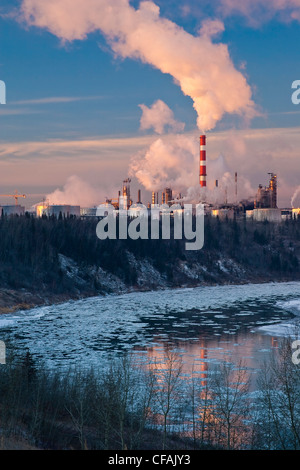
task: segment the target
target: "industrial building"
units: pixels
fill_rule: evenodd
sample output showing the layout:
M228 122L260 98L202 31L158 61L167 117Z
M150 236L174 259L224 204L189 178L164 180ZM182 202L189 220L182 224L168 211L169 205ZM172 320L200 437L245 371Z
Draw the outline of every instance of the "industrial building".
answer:
M291 218L300 217L300 209L294 208L279 209L277 205L277 175L273 173L268 173L270 177L268 187L259 184L256 195L248 200L238 200L238 173L234 172L234 179L229 187L222 188L219 184L219 180L215 180L215 186L218 203L213 203L208 200L209 193L205 191L207 186L206 135L200 135L199 167L199 182L200 194L198 202L204 204L206 214L224 220L232 220L237 217L244 217L258 221L266 221L278 223ZM65 204L59 205L51 205L47 200L33 206L36 217L46 216L63 217L68 217L72 216L85 218L92 217L97 217L97 207L83 207ZM134 203L131 193L131 179L127 178L122 181L121 189L115 199L106 198L105 204L113 206L117 215L118 211L132 209L130 216L141 213L138 206L142 204L141 192L138 188L136 204ZM179 204L179 211L184 209L184 198L179 194L175 196L171 187L166 187L160 192L156 190L152 192L151 202L143 203L151 211L151 205L164 205L170 207L175 204ZM25 194L19 194L16 190L15 194L0 195L15 198L15 205L0 206L1 213L5 215L24 215L26 209L18 204L18 198L25 198ZM231 192L231 203L228 202L228 191ZM220 195L222 197L222 191L224 200L220 203ZM164 212L162 207L160 213Z
M258 188L256 196L254 202L254 206L253 210L246 211L246 217L254 219L254 220L263 222L266 221L278 223L282 221L282 212L277 206L277 175L273 173L269 173L270 176L269 185L268 187L264 187L260 184Z
M128 210L132 204L132 201L130 195L130 186L131 180L132 179L128 178L123 181L122 194L121 198L119 195L119 199L120 201L119 206L120 208Z
M266 221L270 222L274 222L278 223L282 221L281 209L263 208L265 209L255 209L246 212L246 216L248 219L251 218L254 220L262 222Z
M293 208L292 211L292 216L293 218L297 218L300 217L300 208Z
M162 193L162 199L161 203L164 204L170 204L172 202L173 196L172 189L170 188L166 188Z
M80 216L83 217L96 217L97 207L86 208L86 207L84 208L80 208Z
M48 215L50 216L59 217L60 215L63 217L68 217L73 216L80 217L80 206L62 205L50 205L48 208Z
M213 204L205 200L206 196L204 191L201 194L202 202L205 206L205 213L214 217L218 217L222 220L232 220L236 217L244 217L258 221L266 221L278 223L288 218L299 214L295 210L292 215L292 209L279 209L277 205L277 175L274 173L269 173L270 177L268 186L259 185L257 192L254 198L247 200L238 201L238 173L234 172L234 190L235 198L234 203L229 204L227 200L227 193L228 188L226 187L224 193L224 200L223 204ZM147 206L150 211L152 205L166 204L170 206L175 203L182 203L181 194L179 198L174 198L172 188L168 187L161 191L161 199L159 199L159 191L153 191L151 201ZM201 134L200 140L199 177L199 182L200 188L207 188L207 182L206 143L206 136ZM122 191L119 191L119 197L113 203L116 209L129 209L132 205L132 201L130 195L130 178L123 181ZM219 181L215 180L215 187L219 190ZM137 203L141 202L140 189ZM112 204L112 199L106 201Z
M80 210L80 206L64 205L50 205L46 203L40 203L35 206L36 208L36 215L37 217L41 217L44 215L49 216L53 216L57 218L61 216L64 217L68 217L73 216L80 217L81 213Z
M17 190L16 190L14 194L1 194L0 197L5 197L5 198L9 197L13 197L15 200L15 205L0 205L0 214L2 214L8 216L12 216L16 215L20 216L25 214L25 207L22 206L18 204L18 199L21 198L26 198L26 194L19 194Z
M270 177L269 185L268 187L264 187L260 184L258 189L254 203L254 209L267 209L265 208L277 209L277 175L273 174L274 173L269 173Z
M6 216L14 216L16 215L21 216L25 214L25 207L18 205L2 205L4 206L0 206L0 214L2 214Z
M223 207L225 208L212 209L211 211L211 215L214 217L219 217L220 220L224 220L225 219L233 220L236 212L235 213L235 209L232 207Z
M293 215L293 213L292 209L281 209L281 216L282 220L287 220L292 219Z

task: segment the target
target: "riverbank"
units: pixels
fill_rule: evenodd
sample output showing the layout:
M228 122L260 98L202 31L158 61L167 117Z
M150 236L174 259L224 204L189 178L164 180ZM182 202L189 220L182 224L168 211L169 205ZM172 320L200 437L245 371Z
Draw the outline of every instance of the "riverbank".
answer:
M51 295L51 294L46 297L42 294L35 293L24 289L17 290L11 289L0 288L0 314L9 314L19 310L28 310L39 306L60 303L70 300L70 296L65 294L61 295Z
M0 314L11 313L32 308L36 306L55 304L100 295L119 294L177 288L221 285L258 284L270 282L300 281L300 219L287 221L283 224L265 224L243 220L222 222L215 218L207 218L205 222L205 244L203 249L198 251L190 251L186 249L184 240L108 240L100 241L95 235L95 220L68 219L62 220L24 218L1 218L0 225L1 248L0 253Z
M244 279L239 281L236 279L232 282L225 281L223 282L219 279L219 283L213 282L195 282L185 283L181 285L172 285L168 283L164 285L158 285L149 287L136 285L137 286L123 286L121 280L119 288L112 290L110 287L106 292L102 289L99 291L94 290L78 292L53 293L49 292L32 292L23 288L18 290L14 289L10 289L0 288L0 315L9 314L22 310L28 310L41 306L58 305L73 300L78 300L95 296L118 295L135 292L143 292L183 288L189 288L205 286L228 285L263 284L274 282L285 283L283 282L299 281L300 278L274 278L257 276L247 280Z

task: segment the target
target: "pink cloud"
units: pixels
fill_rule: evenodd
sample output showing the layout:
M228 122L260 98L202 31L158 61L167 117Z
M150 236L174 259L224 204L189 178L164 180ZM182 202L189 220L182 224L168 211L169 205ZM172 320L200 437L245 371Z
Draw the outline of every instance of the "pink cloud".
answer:
M147 106L143 104L139 105L142 110L142 114L140 122L140 129L143 130L154 129L155 132L159 134L163 134L166 128L170 129L172 131L176 132L180 132L184 130L185 124L181 122L175 120L173 112L168 106L168 105L161 100L157 100L151 107L147 107Z
M194 107L198 115L197 122L198 128L202 131L213 129L218 121L227 113L234 114L250 119L257 114L252 98L252 93L245 77L234 65L230 57L226 44L212 42L212 37L224 29L222 23L218 21L204 23L201 30L197 36L190 34L173 22L161 16L159 7L151 1L142 1L138 9L131 7L128 0L70 0L54 0L41 2L40 0L23 0L21 8L21 16L27 24L46 29L64 41L83 40L89 33L99 30L105 37L117 57L136 59L153 66L163 73L171 75L184 94L192 98Z
M284 21L288 21L295 20L300 21L300 0L242 0L244 1L236 0L221 0L219 3L219 11L226 16L230 16L233 14L238 14L247 17L250 22L254 25L257 25L276 17Z

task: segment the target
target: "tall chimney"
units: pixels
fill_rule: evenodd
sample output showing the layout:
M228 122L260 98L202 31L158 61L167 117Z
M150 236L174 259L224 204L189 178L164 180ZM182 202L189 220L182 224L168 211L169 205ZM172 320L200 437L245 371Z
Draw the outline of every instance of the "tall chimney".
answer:
M141 191L139 188L138 193L138 199L137 203L140 204L141 204Z
M156 201L155 200L156 198L155 197L156 195L154 191L152 193L152 205L155 205Z
M206 175L207 177L206 170L206 137L205 135L201 135L200 138L200 186L202 187L206 187Z

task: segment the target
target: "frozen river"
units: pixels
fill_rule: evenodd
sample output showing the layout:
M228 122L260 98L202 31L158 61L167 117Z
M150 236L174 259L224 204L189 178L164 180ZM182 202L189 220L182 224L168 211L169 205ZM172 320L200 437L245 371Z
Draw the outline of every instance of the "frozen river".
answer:
M259 284L255 285L199 287L195 288L133 293L117 296L95 297L77 301L70 301L63 304L37 308L0 316L0 339L6 342L7 351L21 352L29 349L34 358L42 360L49 367L68 368L72 366L103 368L108 359L126 351L131 351L145 360L159 358L167 344L171 344L181 353L186 371L193 367L200 372L207 369L208 364L225 360L238 361L243 360L250 369L257 370L272 349L277 346L278 337L286 333L300 318L300 282Z

